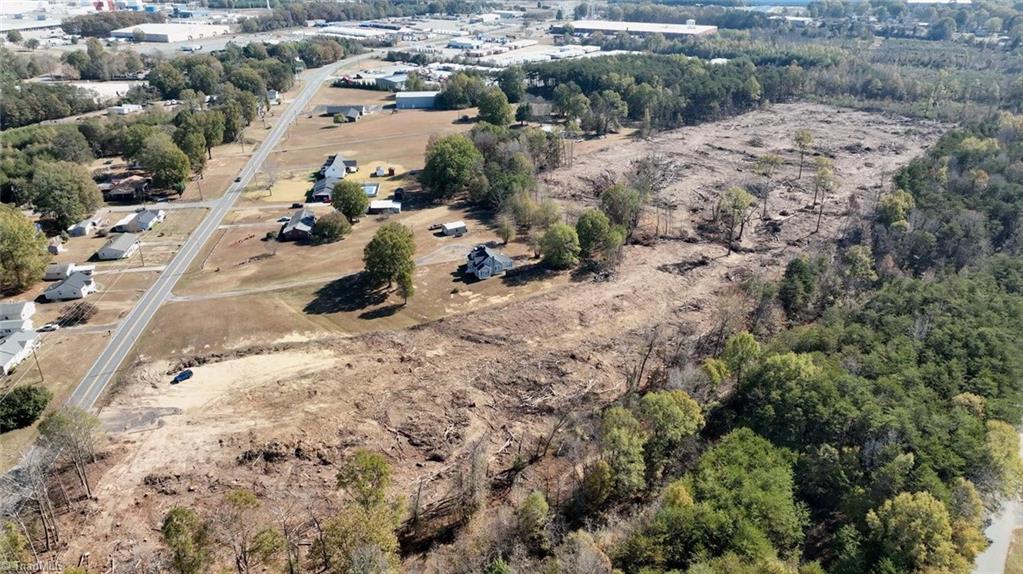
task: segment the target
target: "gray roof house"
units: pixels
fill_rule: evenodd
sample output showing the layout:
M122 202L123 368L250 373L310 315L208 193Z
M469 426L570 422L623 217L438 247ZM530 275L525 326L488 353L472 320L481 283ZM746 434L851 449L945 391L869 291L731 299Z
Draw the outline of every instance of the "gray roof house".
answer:
M162 210L142 209L118 223L111 229L116 232L125 232L136 233L150 230L155 224L163 221L166 216L166 212Z
M340 153L329 156L318 172L317 177L322 178L326 178L343 179L347 173L357 171L357 160L348 160L344 158L342 154Z
M7 375L21 362L24 361L39 344L39 337L37 333L33 331L24 331L13 334L0 342L0 373Z
M0 320L22 320L31 318L34 314L36 310L34 302L28 301L13 302L0 303Z
M90 217L71 226L67 230L68 234L73 237L77 237L89 235L95 232L100 222L99 218Z
M467 257L466 272L474 276L479 279L485 279L502 273L514 267L514 263L510 258L491 249L485 245L476 245Z
M87 274L91 274L95 269L95 265L81 265L74 263L49 263L44 271L44 280L54 281L58 281L66 279L76 272L81 272Z
M102 247L96 253L96 257L100 260L113 260L122 259L131 256L139 247L139 236L129 233L123 233L112 238Z
M304 208L296 210L287 223L283 225L278 235L278 241L293 241L306 240L310 238L313 226L315 223L315 214L309 209Z
M84 298L97 290L96 285L91 274L87 274L82 272L75 272L66 279L47 288L43 293L44 297L50 301L57 301Z

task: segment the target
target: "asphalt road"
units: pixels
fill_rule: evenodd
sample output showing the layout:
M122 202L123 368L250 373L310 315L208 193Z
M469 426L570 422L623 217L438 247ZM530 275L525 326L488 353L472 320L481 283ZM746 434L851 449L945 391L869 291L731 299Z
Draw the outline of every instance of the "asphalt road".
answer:
M210 204L210 211L153 284L119 325L107 345L68 400L71 404L90 410L102 394L159 308L168 298L177 282L219 226L246 186L260 169L265 160L321 86L338 67L374 57L376 52L367 52L308 72L303 89L283 114L262 143L240 172L240 180L232 184L220 199Z

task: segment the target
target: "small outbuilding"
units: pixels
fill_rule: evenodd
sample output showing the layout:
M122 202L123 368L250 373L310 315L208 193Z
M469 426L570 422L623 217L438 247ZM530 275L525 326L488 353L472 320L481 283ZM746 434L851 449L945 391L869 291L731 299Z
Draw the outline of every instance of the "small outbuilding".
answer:
M370 202L368 213L371 214L397 214L401 212L401 203L393 200L375 200Z
M95 282L91 274L87 274L82 272L76 272L63 281L52 285L44 291L43 296L50 301L56 301L77 299L81 299L86 297L97 290Z
M512 259L491 249L487 245L476 245L467 257L466 273L480 279L486 279L493 276L498 275L514 267Z
M442 224L442 231L445 236L461 235L467 233L467 227L463 220Z
M436 107L436 101L439 91L418 91L416 92L400 92L395 95L396 109L432 109Z
M114 260L123 259L131 256L139 249L140 245L139 237L131 233L123 233L112 238L102 247L95 253L98 260Z

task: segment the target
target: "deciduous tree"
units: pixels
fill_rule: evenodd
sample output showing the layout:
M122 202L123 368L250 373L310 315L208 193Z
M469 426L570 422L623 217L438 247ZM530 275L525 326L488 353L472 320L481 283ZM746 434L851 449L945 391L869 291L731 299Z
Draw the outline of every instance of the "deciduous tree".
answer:
M369 206L369 200L362 188L361 184L355 181L346 179L335 184L332 195L332 204L334 208L345 216L349 222L353 222L358 218L365 214Z
M378 285L386 280L389 289L397 278L404 273L411 273L415 267L413 257L415 250L414 236L411 229L398 223L386 223L378 229L373 238L365 247L363 258L366 272L371 281Z
M46 265L50 259L47 249L46 238L22 212L13 206L0 203L0 293L17 293L25 290L41 279Z

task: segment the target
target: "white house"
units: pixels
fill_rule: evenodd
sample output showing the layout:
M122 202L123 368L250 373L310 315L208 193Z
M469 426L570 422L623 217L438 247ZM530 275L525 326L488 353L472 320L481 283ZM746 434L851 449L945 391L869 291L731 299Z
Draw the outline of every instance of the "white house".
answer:
M96 231L96 229L100 222L95 218L89 218L72 225L67 230L68 234L73 237L77 237L89 235Z
M0 371L5 375L9 374L17 365L26 359L39 344L39 336L33 331L27 331L14 334L0 342Z
M123 105L113 106L106 109L108 115L127 115L140 112L143 110L143 106L136 104L121 104Z
M30 319L14 319L10 320L0 320L0 339L19 332L30 331L34 329L33 321Z
M60 281L66 279L75 273L79 272L87 274L91 274L95 269L95 265L81 265L73 263L51 263L45 268L44 275L44 280L55 281Z
M279 105L281 102L281 97L280 93L276 90L271 89L266 92L267 101L272 105Z
M96 253L96 257L100 260L115 260L129 257L137 251L140 245L138 236L130 233L123 233L112 238L102 247Z
M150 230L156 223L162 222L166 216L166 212L162 210L143 209L124 218L112 227L112 231L119 232L137 233Z
M14 302L0 303L0 320L22 320L31 318L34 314L36 310L35 304L30 301L24 301L20 302Z
M91 274L80 272L75 272L66 279L47 288L43 293L44 297L50 301L57 301L84 298L97 290L96 286Z

